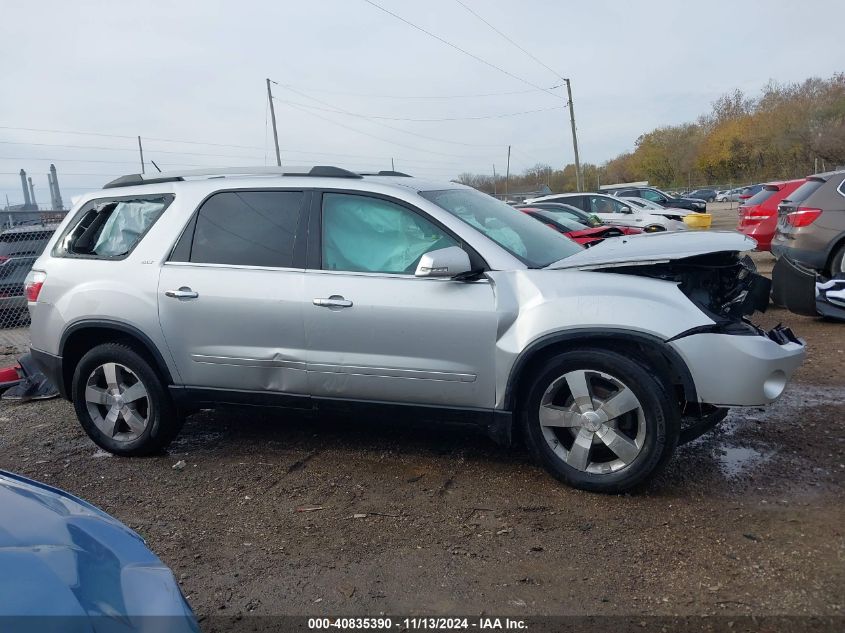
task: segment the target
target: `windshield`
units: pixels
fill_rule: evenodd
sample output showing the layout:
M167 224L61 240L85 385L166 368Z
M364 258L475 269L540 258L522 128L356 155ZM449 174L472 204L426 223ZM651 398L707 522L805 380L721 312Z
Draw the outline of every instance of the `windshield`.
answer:
M567 257L582 250L580 246L561 234L550 230L541 223L505 203L479 191L470 189L453 189L455 190L423 191L419 194L453 215L491 239L530 267L540 268Z

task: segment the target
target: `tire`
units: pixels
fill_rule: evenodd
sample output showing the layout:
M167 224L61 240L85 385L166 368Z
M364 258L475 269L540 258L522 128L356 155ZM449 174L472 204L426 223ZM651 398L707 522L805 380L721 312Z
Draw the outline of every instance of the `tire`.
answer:
M121 456L142 456L161 452L178 435L184 421L174 405L163 382L148 362L130 347L119 343L106 343L93 348L82 357L74 371L71 388L76 415L88 436L102 449Z
M526 444L533 458L557 479L575 488L594 492L621 493L640 485L653 476L668 462L677 443L680 429L680 413L677 405L657 373L620 354L602 349L582 349L559 354L548 361L538 370L522 401L520 412ZM637 406L613 418L608 418L605 407L614 395L624 399L613 401L626 409L632 402ZM576 403L572 393L583 393L583 384L587 384L592 398Z
M830 276L833 277L839 274L845 273L845 243L838 248L831 258L830 269Z

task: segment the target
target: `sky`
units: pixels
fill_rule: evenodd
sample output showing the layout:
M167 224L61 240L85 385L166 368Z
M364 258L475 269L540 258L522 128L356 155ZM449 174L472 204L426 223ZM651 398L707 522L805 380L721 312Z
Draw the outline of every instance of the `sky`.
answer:
M395 169L430 178L450 179L463 172L504 173L511 144L511 173L520 173L538 162L560 167L574 160L569 118L561 77L571 78L581 161L600 163L633 148L637 136L656 127L696 120L718 96L738 88L753 96L771 79L787 83L845 70L845 49L840 20L817 19L794 30L796 12L808 16L840 15L842 0L810 0L799 5L781 0L709 0L703 13L698 4L671 0L612 1L524 0L371 0L376 4L453 45L435 39L364 0L239 0L0 1L0 204L23 202L18 172L23 167L33 179L39 204L49 203L46 172L53 161L66 200L120 175L140 171L137 136L142 136L147 170L154 160L163 170L275 164L265 79L271 78L283 165L335 165L355 169Z

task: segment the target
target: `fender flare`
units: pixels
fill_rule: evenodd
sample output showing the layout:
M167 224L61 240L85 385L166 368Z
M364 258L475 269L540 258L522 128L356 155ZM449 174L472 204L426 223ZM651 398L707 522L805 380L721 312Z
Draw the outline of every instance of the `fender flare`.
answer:
M87 329L108 329L128 335L139 341L150 354L155 362L156 368L161 374L167 384L174 384L171 373L160 351L153 341L144 333L134 326L121 321L106 319L83 319L72 322L62 334L59 345L59 356L64 357L66 341L75 333Z
M593 340L631 342L646 346L662 354L670 367L679 376L686 401L697 402L697 391L690 371L682 357L662 338L649 334L626 329L608 328L581 328L547 334L536 339L520 353L511 368L505 390L504 409L513 411L516 397L516 389L523 371L534 357L548 347L562 343L575 343Z

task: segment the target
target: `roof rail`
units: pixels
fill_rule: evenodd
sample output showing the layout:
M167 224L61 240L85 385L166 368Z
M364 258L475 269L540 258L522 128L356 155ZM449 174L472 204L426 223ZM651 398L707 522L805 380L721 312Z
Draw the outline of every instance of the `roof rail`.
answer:
M405 177L413 177L410 175L402 172L391 170L383 170L376 172L360 172L360 176L382 176Z
M259 166L257 167L233 167L175 171L146 174L133 174L121 176L105 184L103 189L158 183L183 181L189 178L207 178L231 176L298 176L321 177L350 178L359 179L363 177L351 171L334 166L274 167Z

